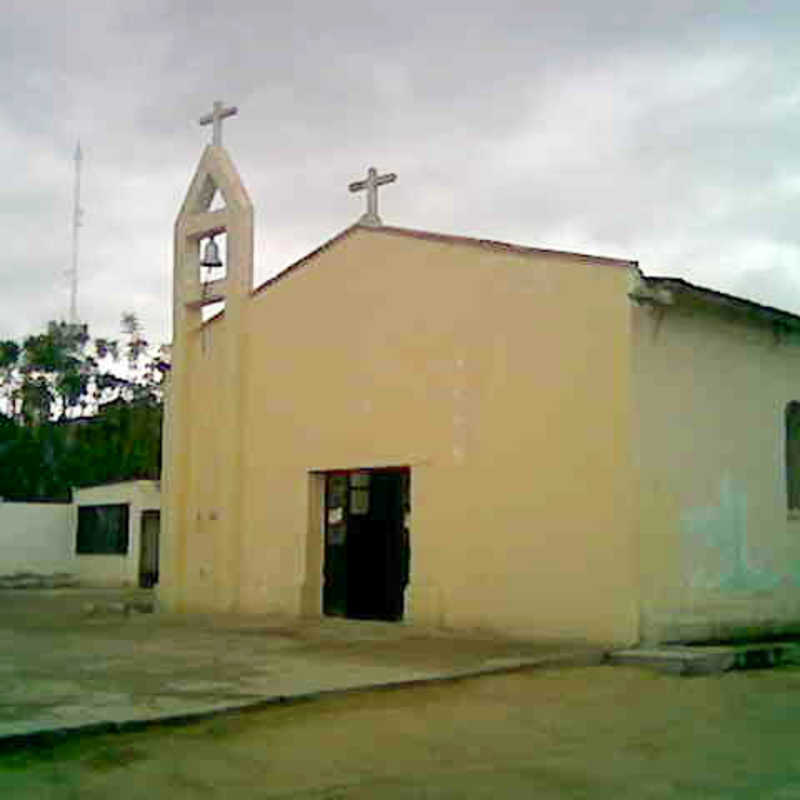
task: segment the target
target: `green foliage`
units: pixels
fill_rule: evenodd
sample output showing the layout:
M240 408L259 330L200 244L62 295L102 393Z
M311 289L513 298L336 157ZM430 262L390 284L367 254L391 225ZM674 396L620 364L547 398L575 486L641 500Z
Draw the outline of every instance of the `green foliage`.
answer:
M21 347L14 342L0 342L0 497L11 500L69 500L72 487L132 479L158 479L160 475L162 410L160 381L167 367L160 352L153 354L134 315L124 315L122 327L127 337L124 366L115 370L120 350L118 342L100 339L91 344L86 327L51 322L46 332L27 337Z
M0 341L0 369L12 369L17 363L21 350L18 344L12 340Z
M120 402L112 404L91 417L33 426L22 425L6 417L0 417L0 496L8 500L69 500L71 488L110 482L138 479L156 479L160 478L162 407L158 404Z
M119 357L119 346L117 341L113 340L109 340L101 338L97 338L94 343L96 358L101 360L109 357L113 359L113 361L117 361Z
M50 410L54 400L54 395L45 377L26 375L23 380L17 393L20 403L20 412L22 420L28 426L44 424L49 418Z
M83 350L88 340L87 326L70 324L63 322L50 322L45 333L28 337L24 342L23 349L26 370L40 371L50 373L74 370L79 366Z

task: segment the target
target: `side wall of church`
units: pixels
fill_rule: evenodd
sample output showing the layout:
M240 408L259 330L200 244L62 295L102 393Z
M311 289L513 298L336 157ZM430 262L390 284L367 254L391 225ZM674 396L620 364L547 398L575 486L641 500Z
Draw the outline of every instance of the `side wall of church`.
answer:
M659 312L640 307L633 312L637 343L635 365L641 466L642 636L645 641L688 640L778 631L800 620L800 520L790 518L787 506L785 450L785 410L787 402L800 399L800 337L777 333L767 322L749 321L699 305L681 301Z
M638 631L638 574L631 430L631 336L627 294L629 274L625 266L556 254L529 255L359 228L249 299L244 317L248 359L243 368L243 446L238 609L248 612L320 613L322 535L317 514L321 470L399 465L411 466L411 579L406 595L406 618L420 624L496 630L518 635L632 643ZM222 340L226 319L207 326L210 342L203 363L198 334L192 363L207 365L206 377L196 376L191 401L193 433L191 518L195 527L185 574L187 606L198 607L215 603L208 570L214 570L216 513L213 447L226 432L215 427L215 340Z

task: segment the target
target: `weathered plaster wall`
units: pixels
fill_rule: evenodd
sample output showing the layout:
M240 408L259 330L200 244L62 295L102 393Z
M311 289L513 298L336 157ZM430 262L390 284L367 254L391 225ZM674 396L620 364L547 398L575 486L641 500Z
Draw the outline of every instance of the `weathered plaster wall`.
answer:
M180 584L174 592L179 602L173 607L192 610L234 610L237 605L231 598L231 593L238 585L238 575L234 580L234 587L226 576L227 549L237 532L226 526L230 512L225 501L226 461L219 456L231 447L235 434L227 430L224 406L230 395L219 377L224 374L228 346L227 321L223 316L198 333L190 345L193 370L189 380L191 405L187 412L191 421L187 435L188 445L184 454L184 469L179 477L183 490L181 510L185 533L180 545L180 558L175 570L163 571L159 595L171 591L171 583ZM258 420L247 426L253 436L260 427Z
M155 481L142 480L103 485L74 490L70 518L68 526L73 563L73 571L83 585L103 585L134 586L138 585L141 544L141 515L144 510L159 510L161 503L159 483ZM78 506L117 504L129 504L129 525L128 550L125 555L77 554L76 550L78 515Z
M314 472L335 468L410 465L412 470L411 582L407 594L407 618L424 624L490 628L518 634L627 642L636 639L638 583L631 431L629 275L625 266L556 254L528 255L359 228L246 302L240 332L230 328L228 314L200 330L189 330L183 364L191 364L187 406L170 410L174 431L185 421L190 434L184 453L189 465L178 475L183 526L170 545L173 561L161 594L168 608L231 608L255 612L320 613L321 532L315 510L319 488ZM225 365L232 345L248 353L242 373L242 427L233 442L241 449L240 510L228 508L221 489L218 454L232 447L226 415ZM236 510L242 523L231 531L223 523Z
M28 572L36 574L73 573L75 569L70 525L72 510L70 504L0 502L0 575L8 575L19 572Z
M800 398L800 338L776 335L771 326L699 306L680 303L660 311L636 307L633 312L637 343L635 363L641 472L642 592L642 637L647 640L716 637L755 629L769 632L800 621L800 521L788 519L784 453L784 409L788 401Z

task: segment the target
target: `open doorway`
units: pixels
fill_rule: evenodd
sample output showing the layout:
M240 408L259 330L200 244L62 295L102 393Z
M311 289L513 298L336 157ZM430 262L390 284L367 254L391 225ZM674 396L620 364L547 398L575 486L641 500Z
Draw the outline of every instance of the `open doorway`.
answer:
M410 540L407 522L410 509L410 469L403 468L347 470L330 472L325 475L325 530L323 608L325 614L352 618L394 621L402 619L404 610L404 592L409 578Z
M160 523L160 510L144 510L141 515L139 577L139 587L148 589L158 583L159 573L159 545Z

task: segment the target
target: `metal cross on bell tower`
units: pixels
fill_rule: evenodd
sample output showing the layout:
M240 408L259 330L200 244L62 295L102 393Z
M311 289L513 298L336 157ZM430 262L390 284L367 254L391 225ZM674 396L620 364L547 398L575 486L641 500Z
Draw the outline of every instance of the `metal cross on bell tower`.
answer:
M234 106L224 109L222 101L214 101L212 112L200 118L199 125L212 125L212 145L217 146L222 146L222 119L238 114L238 108Z
M366 179L360 181L354 182L349 185L349 191L356 192L366 190L367 196L367 210L359 219L360 224L375 226L381 226L382 222L378 214L378 187L392 182L396 181L397 177L396 173L389 173L379 176L376 168L370 166Z

